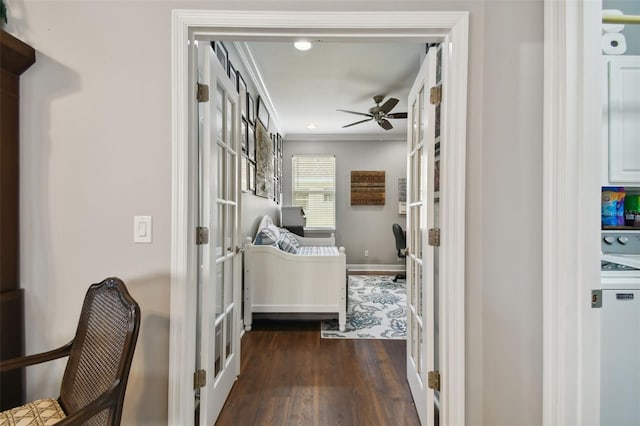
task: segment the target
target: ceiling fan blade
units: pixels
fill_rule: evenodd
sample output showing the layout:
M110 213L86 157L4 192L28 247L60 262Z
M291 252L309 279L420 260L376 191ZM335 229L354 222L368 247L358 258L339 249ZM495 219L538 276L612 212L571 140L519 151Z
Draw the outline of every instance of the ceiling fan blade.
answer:
M374 118L369 118L367 119L366 119L352 123L342 126L344 128L349 127L366 122L370 121Z
M386 130L389 130L394 127L392 125L388 120L384 119L381 119L378 123L382 128Z
M386 102L379 107L379 110L385 112L383 113L387 113L390 111L396 106L399 101L395 98L389 98Z
M339 111L353 114L365 116L370 117L372 117L372 115L368 113L357 112L353 111L345 110L341 109L337 109L337 111Z
M391 113L386 115L386 118L399 119L406 119L407 117L407 113L405 112L400 112L398 113Z

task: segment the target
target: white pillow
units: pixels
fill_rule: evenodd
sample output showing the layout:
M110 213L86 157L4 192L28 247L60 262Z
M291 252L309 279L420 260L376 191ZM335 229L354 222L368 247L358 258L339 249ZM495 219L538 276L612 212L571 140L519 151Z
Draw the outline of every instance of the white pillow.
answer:
M261 229L256 238L255 243L257 245L276 245L279 238L274 235L273 231L267 228Z
M270 223L267 227L273 234L276 239L276 241L280 238L281 234L281 229L275 225L271 224Z
M276 226L271 224L266 227L261 229L258 233L254 243L256 245L272 245L277 246L277 242L281 237L281 230Z

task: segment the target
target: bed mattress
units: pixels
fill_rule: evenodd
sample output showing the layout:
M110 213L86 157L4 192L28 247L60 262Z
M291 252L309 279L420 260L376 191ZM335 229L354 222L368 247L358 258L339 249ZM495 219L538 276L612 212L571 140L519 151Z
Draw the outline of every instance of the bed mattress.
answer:
M308 256L338 256L340 253L337 247L333 246L299 246L296 253L297 255Z

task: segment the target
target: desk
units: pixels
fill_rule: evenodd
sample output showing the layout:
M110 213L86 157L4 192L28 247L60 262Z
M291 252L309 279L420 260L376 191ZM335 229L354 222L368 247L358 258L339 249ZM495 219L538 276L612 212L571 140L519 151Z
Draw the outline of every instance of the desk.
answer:
M304 237L304 227L302 226L284 226L284 228L288 229L288 230L297 235Z

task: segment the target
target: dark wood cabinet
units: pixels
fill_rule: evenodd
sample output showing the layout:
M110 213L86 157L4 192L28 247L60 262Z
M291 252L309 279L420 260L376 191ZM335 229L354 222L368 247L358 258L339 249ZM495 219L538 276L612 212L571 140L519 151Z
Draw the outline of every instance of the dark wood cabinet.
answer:
M4 31L0 31L0 359L8 359L24 355L25 344L24 307L24 292L19 286L19 150L20 75L35 62L35 52L33 48ZM25 398L24 389L25 376L23 369L1 374L0 379L0 410L23 404Z

